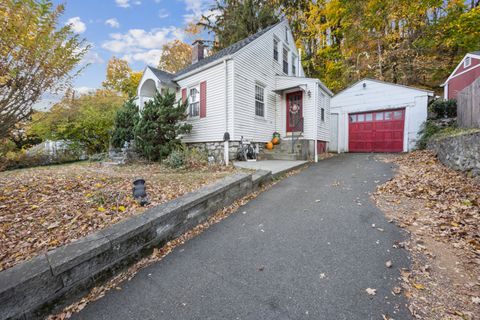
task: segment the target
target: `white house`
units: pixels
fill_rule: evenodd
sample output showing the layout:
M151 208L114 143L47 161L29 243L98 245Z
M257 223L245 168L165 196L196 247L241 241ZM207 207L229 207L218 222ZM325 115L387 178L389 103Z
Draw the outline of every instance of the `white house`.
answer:
M335 152L409 152L415 147L419 132L427 118L427 109L429 101L435 94L431 91L370 79L363 79L334 96L331 101L331 135L329 150Z
M330 98L333 94L319 79L305 78L298 51L287 21L281 21L208 57L204 57L204 46L199 40L193 44L192 64L179 72L172 74L150 67L146 68L138 88L138 102L141 108L147 100L152 98L156 90L175 90L178 99L189 100L188 120L193 126L191 134L185 135L181 140L189 145L205 147L210 154L227 162L233 157L242 137L253 142L257 142L262 146L266 142L271 140L274 132L280 133L283 144L297 142L304 150L297 151L305 158L316 159L320 149L325 149L329 139Z

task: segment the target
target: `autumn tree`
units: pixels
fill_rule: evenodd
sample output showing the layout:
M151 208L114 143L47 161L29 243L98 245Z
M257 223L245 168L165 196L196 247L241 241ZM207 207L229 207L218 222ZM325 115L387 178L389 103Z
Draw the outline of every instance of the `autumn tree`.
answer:
M163 45L162 49L162 53L159 61L158 68L171 73L175 73L181 70L191 64L192 58L192 50L191 46L179 40L174 40Z
M79 63L89 48L82 39L75 35L69 25L61 27L58 26L59 19L65 10L63 5L54 6L51 0L32 1L12 0L3 0L0 6L0 65L0 138L5 137L14 126L31 115L33 105L40 100L42 95L46 92L57 92L64 89L66 85L78 72L71 73Z
M123 94L129 97L135 97L137 88L141 79L142 73L133 71L128 64L128 62L119 58L113 57L108 61L106 75L106 80L101 84L105 89L115 91Z
M83 95L79 97L67 96L54 106L47 112L39 112L35 113L29 133L34 134L44 139L57 140L65 140L71 142L72 146L85 151L89 154L104 152L108 150L110 139L110 134L114 125L114 121L117 110L121 107L123 98L114 92L100 90L93 94Z
M211 11L211 15L203 15L199 25L206 29L209 33L213 33L215 37L214 45L212 49L216 51L220 50L257 32L279 21L277 11L271 0L217 0Z

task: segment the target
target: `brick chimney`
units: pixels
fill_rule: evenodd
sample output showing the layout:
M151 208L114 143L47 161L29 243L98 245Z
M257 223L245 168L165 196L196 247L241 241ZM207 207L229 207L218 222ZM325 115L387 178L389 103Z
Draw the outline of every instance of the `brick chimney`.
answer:
M203 40L195 40L192 45L192 64L193 64L203 59L204 59L204 52L205 46Z

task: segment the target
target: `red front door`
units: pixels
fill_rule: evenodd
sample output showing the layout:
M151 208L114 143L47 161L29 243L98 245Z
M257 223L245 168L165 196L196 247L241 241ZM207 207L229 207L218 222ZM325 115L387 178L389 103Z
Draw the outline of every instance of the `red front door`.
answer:
M403 152L403 146L405 109L398 109L394 110L384 110L360 113L349 114L349 152Z
M286 94L286 106L287 110L286 115L286 132L303 132L303 120L302 122L303 114L303 100L302 102L303 93L302 91L299 91Z

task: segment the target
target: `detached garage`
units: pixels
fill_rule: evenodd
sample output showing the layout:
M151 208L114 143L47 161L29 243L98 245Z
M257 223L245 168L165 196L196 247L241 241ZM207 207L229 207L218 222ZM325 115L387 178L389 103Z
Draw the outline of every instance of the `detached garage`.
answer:
M427 120L427 109L429 100L435 95L432 91L424 90L371 79L363 79L334 96L331 100L331 138L328 150L335 152L408 152L414 148L422 125Z

